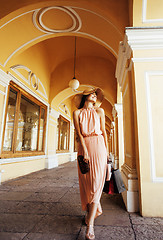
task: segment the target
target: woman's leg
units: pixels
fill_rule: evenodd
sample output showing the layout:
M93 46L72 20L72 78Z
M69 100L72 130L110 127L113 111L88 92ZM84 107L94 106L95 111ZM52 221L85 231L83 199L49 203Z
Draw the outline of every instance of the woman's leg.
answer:
M86 239L93 240L95 239L94 230L94 220L96 215L98 204L94 203L92 203L90 204L89 205L88 219L87 226L86 235Z
M88 222L88 225L94 225L94 220L96 215L98 204L96 203L91 203L89 206Z
M87 205L87 211L85 217L85 223L87 226L88 222L89 212L89 202Z

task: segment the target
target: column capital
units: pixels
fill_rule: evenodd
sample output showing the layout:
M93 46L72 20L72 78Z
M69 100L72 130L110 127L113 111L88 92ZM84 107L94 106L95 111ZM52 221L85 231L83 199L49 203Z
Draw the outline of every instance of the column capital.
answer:
M123 105L121 104L116 104L114 105L116 112L117 110L117 117L118 117L123 114Z
M132 50L129 44L128 45L128 40L127 35L125 35L124 40L119 43L119 49L117 62L115 76L116 77L120 87L122 87L124 83L122 82L124 82L123 77L125 70L127 70L131 69L131 58Z
M119 104L114 104L112 111L112 114L115 119L116 116L117 118L119 114L122 113L123 109L123 105L121 103Z
M123 110L123 106L121 102L120 104L115 104L114 106L117 112L121 112Z
M115 126L115 122L113 120L111 123L111 130L113 130Z
M115 105L114 105L112 110L112 114L114 118L117 116L117 112L115 108Z

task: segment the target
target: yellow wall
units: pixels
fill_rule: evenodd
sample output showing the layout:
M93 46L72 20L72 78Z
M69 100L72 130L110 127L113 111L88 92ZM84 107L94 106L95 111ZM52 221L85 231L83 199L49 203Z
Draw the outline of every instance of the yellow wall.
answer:
M59 166L60 165L70 161L70 154L60 154L62 155L58 154L57 153L58 161Z
M163 10L162 12L163 6L163 1L161 0L133 0L133 26L136 27L156 26L162 26L163 24Z
M22 65L30 69L32 73L34 73L39 80L40 80L43 85L44 86L47 97L48 98L49 98L50 86L50 70L48 62L48 55L46 51L45 52L43 47L42 49L39 44L37 46L29 48L29 49L25 51L21 54L16 57L11 59L9 63L10 67L17 65ZM27 78L27 71L19 69L18 71ZM24 82L18 75L17 77L23 82ZM12 74L13 73L11 69L9 70ZM33 91L32 86L28 86L32 89ZM43 89L41 89L41 90L44 94ZM40 91L41 86L38 87L40 87L39 89Z
M23 176L30 173L41 170L45 168L45 158L43 158L39 159L39 156L37 160L32 160L24 162L19 162L4 164L1 165L1 169L2 173L1 176L1 180L2 182L21 176Z

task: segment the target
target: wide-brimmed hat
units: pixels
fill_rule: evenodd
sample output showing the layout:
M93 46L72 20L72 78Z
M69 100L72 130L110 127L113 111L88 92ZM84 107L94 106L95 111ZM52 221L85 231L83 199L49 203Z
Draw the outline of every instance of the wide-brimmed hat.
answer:
M99 107L101 104L104 98L104 94L102 89L98 88L87 88L87 89L82 92L84 93L78 94L74 97L74 102L76 107L79 108L80 106L80 105L83 95L88 95L94 93L96 93L97 97L97 100L94 106L97 107Z

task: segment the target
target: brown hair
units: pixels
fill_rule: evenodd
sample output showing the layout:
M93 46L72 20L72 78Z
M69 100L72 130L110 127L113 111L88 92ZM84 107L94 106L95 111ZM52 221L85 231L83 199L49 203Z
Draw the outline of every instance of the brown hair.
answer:
M79 106L79 109L83 108L86 100L89 95L83 95Z

